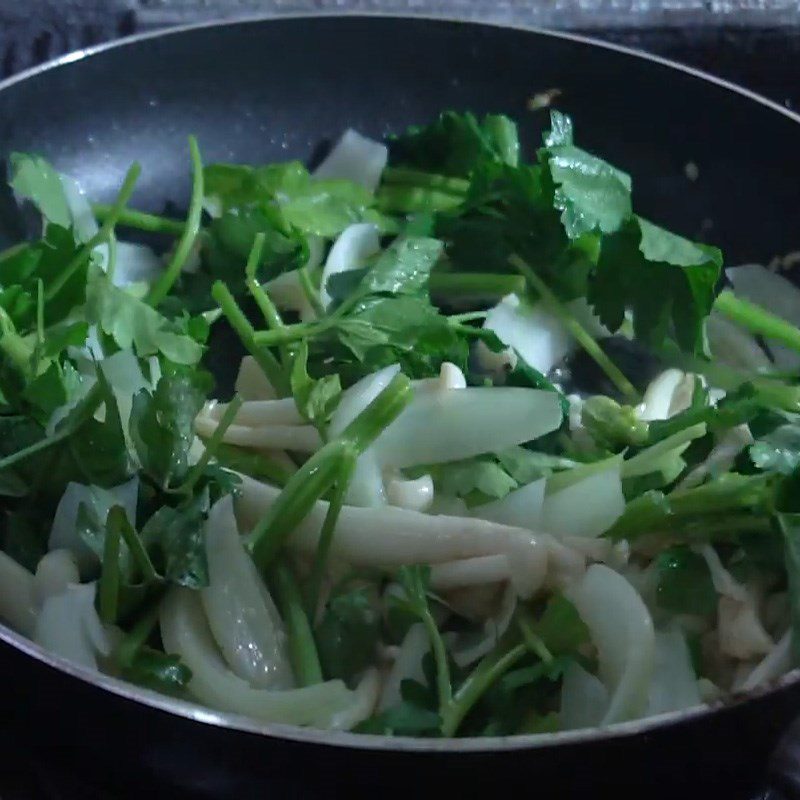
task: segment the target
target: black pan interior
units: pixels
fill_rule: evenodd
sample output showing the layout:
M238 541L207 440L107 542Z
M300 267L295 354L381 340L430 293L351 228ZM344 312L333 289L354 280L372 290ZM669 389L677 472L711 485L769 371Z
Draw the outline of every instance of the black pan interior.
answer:
M546 112L526 110L527 99L544 89L561 89L558 107L574 116L578 142L633 174L638 211L686 235L700 237L724 248L729 262L762 261L800 246L800 191L796 155L800 129L793 119L728 89L664 65L583 42L523 31L417 19L357 18L297 18L206 27L141 39L14 81L0 90L0 159L15 150L38 151L78 178L93 199L109 201L131 161L139 160L144 170L132 204L159 212L168 203L184 206L188 192L187 134L197 134L205 160L256 162L308 157L349 125L376 137L430 117L443 108L506 112L519 120L530 153L548 120ZM345 752L192 723L92 689L7 647L0 655L0 677L15 691L3 701L4 714L46 751L106 775L119 788L126 774L206 791L215 796L261 796L271 786L292 787L292 776L303 776L304 796L321 795L330 780L351 793L357 785L415 785L447 774L455 786L518 785L531 789L531 775L562 797L578 786L613 785L620 780L649 792L685 784L687 776L714 775L714 786L743 785L762 769L763 758L793 714L792 690L687 723L636 738L534 751L506 751L500 742L482 755ZM19 231L9 210L0 214L0 234L7 244ZM697 180L687 178L688 162L698 165Z

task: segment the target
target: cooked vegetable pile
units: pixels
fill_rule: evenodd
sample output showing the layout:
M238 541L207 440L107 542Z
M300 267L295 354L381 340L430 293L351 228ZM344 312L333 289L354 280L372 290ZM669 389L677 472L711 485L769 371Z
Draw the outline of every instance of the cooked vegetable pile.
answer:
M448 112L379 144L349 130L312 173L297 161L260 166L202 165L197 142L191 138L192 194L185 221L129 209L139 167L132 166L113 205L91 205L75 182L35 155L13 154L10 184L34 236L0 253L0 492L2 499L0 618L58 656L150 688L262 720L381 734L452 737L540 733L602 725L693 706L769 682L794 666L800 639L800 292L778 271L748 265L723 271L721 251L664 230L633 212L630 176L576 146L570 118L554 111L541 147L524 158L513 120Z

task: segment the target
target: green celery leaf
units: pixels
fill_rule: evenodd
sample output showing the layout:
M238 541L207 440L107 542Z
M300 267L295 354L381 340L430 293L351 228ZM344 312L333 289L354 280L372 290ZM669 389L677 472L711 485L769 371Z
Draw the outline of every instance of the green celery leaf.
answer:
M380 635L381 621L374 590L364 587L359 587L336 595L328 601L323 617L315 630L315 639L324 674L329 679L339 678L349 682L362 671L374 662L376 649Z
M574 654L579 647L590 640L588 628L581 618L573 604L564 596L560 594L555 594L550 597L544 610L541 615L531 626L534 633L539 637L550 652L555 656Z
M157 485L165 489L179 485L185 478L189 467L189 452L194 440L194 419L204 403L209 387L206 373L186 368L174 368L162 376L152 394L146 390L141 390L133 398L129 429L132 442L142 468Z
M436 736L440 726L440 718L437 712L429 709L420 707L406 701L402 701L397 705L379 713L360 723L354 730L358 733L381 735L414 736Z
M656 560L658 579L656 590L657 605L674 614L708 615L715 611L717 603L717 595L707 563L701 555L695 553L686 546L675 546L659 554Z
M602 160L568 143L550 145L540 152L540 159L548 165L554 182L557 187L554 197L555 207L561 211L561 220L570 239L576 239L584 234L597 230L607 233L614 233L632 213L630 177ZM545 141L553 141L553 137L547 137Z
M174 696L189 698L186 689L192 676L191 670L181 660L178 655L170 655L145 645L137 651L133 657L132 662L121 670L121 677L125 680L143 687Z
M480 122L471 112L444 111L432 124L425 126L412 126L404 133L389 139L391 165L409 166L440 174L467 177L480 164L489 161L516 166L519 158L519 145L515 123L507 117L496 115L488 115Z
M760 470L776 472L785 475L791 475L800 465L800 424L783 424L764 436L754 443L749 449L749 455L754 465Z
M640 218L633 218L615 233L603 237L596 271L589 285L589 299L604 325L611 330L617 330L622 324L626 307L631 308L636 337L659 346L670 332L683 350L701 353L703 344L702 323L710 311L714 300L714 290L721 271L722 257L717 249L691 242L657 227Z
M158 311L126 291L114 285L102 271L94 269L90 275L86 291L86 316L88 321L99 326L122 350L134 347L139 357L161 354L176 364L195 365L202 355L204 349L175 322L167 319Z
M203 490L176 507L163 506L154 513L142 528L141 537L152 557L155 565L168 582L194 589L198 589L208 585L208 569L205 546L204 525L209 506L209 493Z
M11 176L9 183L17 196L30 200L40 211L47 221L54 223L64 228L69 228L72 224L72 218L59 174L47 161L39 156L15 152L10 157Z

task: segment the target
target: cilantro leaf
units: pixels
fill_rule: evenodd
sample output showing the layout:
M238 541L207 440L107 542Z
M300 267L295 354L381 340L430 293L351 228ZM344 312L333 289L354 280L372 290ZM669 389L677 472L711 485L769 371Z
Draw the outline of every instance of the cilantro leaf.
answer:
M376 606L374 592L365 587L358 587L349 591L335 595L328 603L323 617L315 631L315 638L324 674L330 679L339 678L349 681L374 661L380 630L380 614Z
M40 211L45 219L64 228L69 228L72 224L72 218L59 173L46 160L39 156L16 152L10 155L11 176L9 183L17 196L30 200Z
M494 161L516 166L519 155L519 145L515 123L507 117L488 115L480 122L471 112L444 111L430 125L409 127L405 133L389 138L391 164L405 165L440 174L466 177L480 164L487 161Z
M167 582L194 589L201 588L208 585L208 568L205 549L204 524L209 507L209 496L207 491L201 491L175 507L164 505L153 514L142 529L141 536L157 567Z
M611 330L617 330L623 323L626 306L632 310L634 328L637 338L658 346L670 332L682 348L691 352L702 352L702 322L710 311L714 300L714 291L722 266L722 256L716 248L692 243L637 217L629 221L615 233L603 237L596 270L589 284L589 299L604 325Z
M121 671L121 677L125 680L143 687L175 696L183 696L192 676L191 670L181 660L179 656L168 654L151 647L143 646L133 656L130 663L125 665Z
M189 452L194 441L194 419L204 403L208 387L206 373L186 369L174 368L161 377L153 393L143 389L133 397L129 426L131 439L143 470L157 485L164 489L178 485L185 479L189 466Z
M760 470L776 472L785 475L791 475L800 465L800 427L796 424L784 424L765 435L749 447L749 455L756 468Z
M290 384L297 408L302 416L310 423L320 425L326 423L340 400L342 388L339 375L326 375L317 380L311 378L307 372L308 350L307 344L303 340L298 348L293 361L290 377Z
M139 357L161 354L176 364L192 365L198 363L204 349L175 322L168 320L155 309L123 289L115 286L98 267L91 271L86 288L86 317L89 324L97 324L122 350L134 347Z

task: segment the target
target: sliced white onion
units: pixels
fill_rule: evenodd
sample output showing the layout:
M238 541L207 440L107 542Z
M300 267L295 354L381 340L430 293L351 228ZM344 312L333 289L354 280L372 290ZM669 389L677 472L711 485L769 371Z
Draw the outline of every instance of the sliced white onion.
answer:
M271 722L331 728L338 716L362 700L338 680L330 681L298 689L284 690L256 689L230 671L220 655L207 624L199 597L190 589L175 588L167 596L161 606L160 624L163 643L167 652L178 655L193 673L188 689L202 702L214 708L241 714Z
M65 591L70 584L78 584L80 580L77 562L72 552L66 549L55 549L45 554L40 560L37 566L34 578L35 586L35 594L37 602L41 604L50 596L59 594Z
M502 554L507 556L512 572L512 580L520 596L528 597L541 586L547 572L548 558L551 553L558 555L558 549L552 537L481 520L432 515L393 507L362 508L345 505L342 509L332 541L331 555L355 566L374 567L395 567L414 563L436 564L481 556ZM281 490L242 476L241 494L236 498L236 512L243 530L251 529L276 500ZM306 554L316 553L321 528L328 510L328 502L318 501L294 531L289 541L289 546Z
M130 523L135 527L139 484L138 477L134 477L130 481L107 490L96 486L91 486L70 482L60 500L53 519L49 540L49 549L65 548L71 551L76 558L82 573L90 569L97 564L97 555L78 537L77 526L78 512L81 504L86 504L94 513L100 521L104 522L110 509L117 505L122 507Z
M557 428L561 421L561 409L557 393L532 389L500 387L496 388L474 387L456 391L417 393L398 418L379 435L371 447L381 465L399 468L465 459L483 453L500 450L533 440Z
M36 624L37 604L34 576L4 552L0 550L0 619L19 632L30 637Z
M541 528L557 536L596 537L607 531L625 510L625 500L622 490L619 463L605 470L593 474L557 492L545 496L541 512Z
M276 398L276 392L261 368L252 356L247 355L242 359L235 385L235 392L245 401L264 400Z
M507 295L500 303L490 310L484 322L483 327L494 332L500 340L509 347L513 347L524 361L539 372L546 374L570 352L573 346L573 341L560 319L541 304L531 305L523 301L516 295Z
M654 650L654 670L648 696L647 716L694 707L702 702L688 647L683 632L674 624L667 630L656 632Z
M339 402L331 417L329 424L329 434L333 437L337 436L385 389L400 369L397 363L366 376L343 392ZM349 486L346 500L348 504L367 507L385 505L387 501L381 468L372 450L368 449L358 460L356 467Z
M677 413L677 410L673 410L673 398L684 380L685 375L682 371L675 369L667 369L651 381L646 390L639 411L639 416L642 420L649 421L668 419L671 414Z
M526 485L511 492L500 499L471 508L471 514L476 517L515 527L526 528L532 530L541 530L542 510L545 498L546 479L543 478Z
M337 436L385 389L400 370L399 364L393 364L363 378L342 393L340 400L330 419L329 428L330 435L333 437Z
M109 656L112 644L109 634L104 628L94 607L96 588L94 583L69 585L62 593L49 596L44 602L37 618L33 637L34 641L52 652L70 661L97 670L97 655Z
M599 726L603 721L609 706L609 692L600 679L583 668L574 660L567 666L562 679L560 712L559 717L561 728L565 730L572 730Z
M236 526L231 495L227 495L212 506L204 529L209 573L209 585L199 592L211 631L226 661L234 673L255 687L280 689L291 688L294 683L289 659L287 637L280 615L250 556L245 552Z
M378 710L383 711L399 704L402 700L400 689L402 681L409 680L424 681L424 674L422 666L422 659L430 648L429 638L424 627L420 622L411 626L405 636L392 666L384 682L378 705Z
M568 596L575 605L581 617L589 628L592 639L598 651L600 677L610 694L609 706L602 720L603 725L641 716L646 707L654 660L654 633L652 619L641 598L633 587L623 576L601 563L590 566L583 579L568 591Z
M320 179L340 179L352 181L362 186L370 192L375 192L388 159L388 150L385 145L362 135L353 129L347 129L325 159L313 172L314 177Z
M377 227L370 223L356 223L345 228L333 244L327 258L322 272L320 286L320 298L324 308L328 308L332 300L327 290L327 282L332 275L356 269L362 267L367 259L379 252L380 248L380 241Z
M113 276L114 285L124 287L136 283L150 283L160 276L164 270L164 266L160 258L149 247L139 244L127 242L117 242L116 261Z
M760 265L753 264L726 269L726 275L733 285L736 295L764 308L796 326L800 325L800 290L787 278ZM800 354L768 339L767 342L776 365L783 370L793 370L800 366Z

